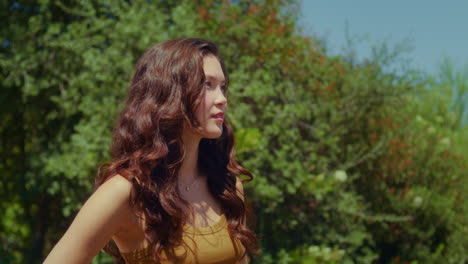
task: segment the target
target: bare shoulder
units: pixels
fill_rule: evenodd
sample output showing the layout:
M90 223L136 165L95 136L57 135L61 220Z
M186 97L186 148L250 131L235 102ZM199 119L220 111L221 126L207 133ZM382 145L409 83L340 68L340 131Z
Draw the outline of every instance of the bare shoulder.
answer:
M105 182L93 193L80 210L70 226L63 236L48 256L44 263L89 263L92 259L103 247L111 238L115 234L122 228L131 211L130 198L132 187L132 183L120 175L112 176L112 177Z
M133 215L132 211L132 207L130 201L133 186L132 182L118 174L113 176L107 180L100 186L96 190L93 196L97 197L92 197L87 201L94 205L100 207L105 210L103 207L107 207L107 211L108 210L113 210L114 216L118 216L117 219L120 219L121 224L125 224L128 220L128 216Z
M107 180L100 186L98 188L95 192L100 192L110 196L114 198L119 198L118 201L123 200L129 200L131 192L131 191L133 187L132 183L127 179L119 174L116 175L111 177Z
M130 203L130 199L133 186L131 182L119 174L111 177L99 186L92 195L84 206L99 207L103 210L114 210L114 213L126 214L131 208Z
M125 210L129 205L132 188L132 183L121 175L116 175L111 177L99 186L89 198L84 205L83 208L90 207L100 207L100 210L109 210L113 209L117 212L121 210Z

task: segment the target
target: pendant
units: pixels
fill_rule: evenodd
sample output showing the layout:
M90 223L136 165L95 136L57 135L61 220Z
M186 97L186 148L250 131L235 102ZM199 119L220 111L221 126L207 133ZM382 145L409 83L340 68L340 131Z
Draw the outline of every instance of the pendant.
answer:
M185 189L186 191L190 191L190 187L188 186L186 186Z

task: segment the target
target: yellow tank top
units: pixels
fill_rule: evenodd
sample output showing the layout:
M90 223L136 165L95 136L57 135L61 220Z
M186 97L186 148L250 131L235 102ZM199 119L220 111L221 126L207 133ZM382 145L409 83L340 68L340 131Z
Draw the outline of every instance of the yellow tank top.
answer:
M187 264L234 264L239 263L239 259L243 252L243 245L236 239L234 243L229 236L227 225L227 220L224 214L222 214L219 221L212 226L202 227L195 227L188 225L184 226L183 240L188 248L184 247L176 248L176 255L180 256L187 255L182 263ZM125 253L120 253L125 260L126 264L154 264L151 258L148 248L144 248L133 252ZM170 264L167 262L162 262L165 264Z

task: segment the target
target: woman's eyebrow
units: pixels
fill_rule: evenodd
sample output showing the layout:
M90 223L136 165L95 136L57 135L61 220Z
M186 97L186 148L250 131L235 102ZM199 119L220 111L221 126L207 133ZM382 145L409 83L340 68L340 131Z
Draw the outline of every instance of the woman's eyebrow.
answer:
M225 83L225 79L219 78L214 77L216 76L210 75L206 75L206 77L205 75L206 79L211 79L219 81L222 83Z

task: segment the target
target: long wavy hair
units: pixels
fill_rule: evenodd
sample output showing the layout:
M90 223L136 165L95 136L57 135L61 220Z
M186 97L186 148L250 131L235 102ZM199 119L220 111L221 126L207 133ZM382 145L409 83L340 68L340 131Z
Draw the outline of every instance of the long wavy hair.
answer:
M115 175L120 174L132 182L133 186L130 201L140 216L144 215L146 223L145 233L154 261L159 264L163 259L163 252L169 260L177 262L178 258L174 249L182 245L183 226L188 218L189 204L182 199L177 187L177 177L185 152L181 137L184 123L193 128L198 127L199 123L195 116L195 109L201 104L204 93L205 78L203 68L203 58L208 55L213 55L219 60L226 79L226 90L228 85L228 76L216 45L206 40L191 38L184 38L163 42L152 47L139 59L128 92L126 103L116 122L113 132L111 148L111 162L100 165L96 181L96 188ZM203 138L200 142L198 164L199 170L206 175L210 192L220 203L228 222L228 229L232 239L238 239L246 249L245 254L258 254L258 242L255 234L246 224L248 218L254 214L240 197L236 187L236 176L245 175L249 178L241 181L247 182L253 179L252 174L241 166L235 159L234 139L231 125L225 119L222 135L215 139ZM123 263L123 259L112 240L105 246L105 251L114 256L118 263Z

